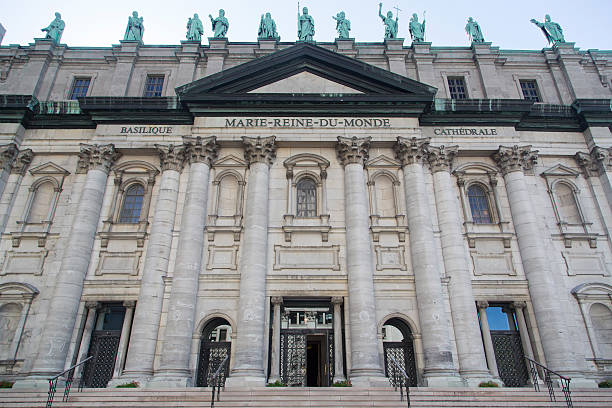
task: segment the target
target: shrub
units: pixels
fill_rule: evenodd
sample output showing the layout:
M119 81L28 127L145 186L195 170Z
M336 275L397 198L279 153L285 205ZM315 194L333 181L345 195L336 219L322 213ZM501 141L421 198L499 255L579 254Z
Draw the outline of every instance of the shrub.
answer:
M612 388L612 380L607 380L603 381L598 384L599 388Z
M344 380L346 381L342 381L334 382L332 385L332 386L337 387L352 387L352 383L348 380Z
M0 381L0 388L12 388L14 382L8 381Z
M270 387L286 387L287 385L283 383L279 380L278 380L273 383L269 383L265 386Z
M488 387L495 388L500 386L496 383L492 381L489 381L485 382L481 382L479 385L479 387Z
M139 383L135 381L133 381L131 382L117 385L116 388L137 388L139 387Z

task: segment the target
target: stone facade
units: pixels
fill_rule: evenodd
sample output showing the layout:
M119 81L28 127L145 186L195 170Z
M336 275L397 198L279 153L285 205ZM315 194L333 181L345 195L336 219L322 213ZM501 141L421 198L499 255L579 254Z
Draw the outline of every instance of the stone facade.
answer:
M0 372L0 379L17 380L16 387L46 386L46 379L92 354L96 361L76 370L93 386L137 381L149 387L205 386L221 361L215 353L225 347L227 384L264 386L267 381L322 386L349 378L354 386L384 385L399 351L411 383L428 386L474 386L489 379L510 386L527 384L524 355L572 378L572 385L589 386L612 375L612 83L612 52L579 50L569 43L538 51L505 51L486 43L463 47L433 47L427 42L404 46L401 39L364 44L338 39L335 43L295 44L267 40L246 44L211 38L209 47L183 41L180 45L151 46L125 41L109 48L72 48L37 38L32 45L0 47Z

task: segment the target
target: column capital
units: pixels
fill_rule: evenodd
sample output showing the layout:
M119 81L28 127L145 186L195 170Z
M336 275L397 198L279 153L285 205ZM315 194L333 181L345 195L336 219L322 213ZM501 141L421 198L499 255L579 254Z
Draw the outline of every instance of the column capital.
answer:
M184 146L177 146L172 144L166 145L155 144L155 148L156 148L160 158L160 163L162 171L173 170L179 172L182 170L184 164L185 154L185 150Z
M346 137L338 136L337 141L336 148L338 159L344 167L348 164L355 163L364 165L369 156L369 150L371 137L360 138L354 137Z
M344 301L344 298L340 296L335 296L331 298L331 303L335 305L338 304L338 305L342 305Z
M85 308L90 309L96 309L100 308L101 305L100 302L94 301L88 301L86 302L85 303Z
M398 137L394 148L396 159L401 162L402 166L419 163L427 156L427 147L429 146L430 138L418 138L414 137L410 138Z
M185 153L186 159L191 163L205 163L211 166L213 161L217 158L219 146L216 141L216 137L214 136L204 138L197 136L199 137L183 137L183 141L185 148Z
M513 308L516 309L522 309L526 308L527 304L525 301L516 301L512 303Z
M534 164L537 163L538 151L531 149L532 145L524 146L513 145L515 146L499 146L499 150L491 156L501 169L504 175L515 171L528 170L532 169Z
M80 149L79 158L77 166L77 173L86 173L90 170L101 170L108 174L112 165L122 155L115 148L113 144L98 145L96 144L86 144L80 143Z
M581 152L577 152L575 156L576 161L582 168L586 177L596 177L610 169L612 169L612 148L605 148L597 146L594 146L589 153Z
M12 165L14 161L17 156L19 151L15 143L11 143L6 145L0 145L0 169L9 171Z
M424 148L427 155L427 159L430 165L432 172L436 172L445 171L450 172L451 167L454 159L458 152L458 146L443 146L445 145L437 146L432 146L428 145Z
M259 162L268 164L270 167L276 157L277 146L275 140L275 136L263 137L249 137L243 136L242 138L244 149L245 149L244 156L249 165Z
M13 167L11 171L12 173L17 174L24 175L34 156L34 152L30 149L26 149L19 152L14 163Z
M271 300L272 304L276 305L280 305L283 304L283 297L281 296L274 296L270 298L272 299Z
M131 309L135 308L136 302L135 300L131 300L127 301L124 301L122 305L125 307L129 309L131 308Z
M486 308L485 309L489 307L489 305L488 301L477 301L477 306L479 309L484 308Z

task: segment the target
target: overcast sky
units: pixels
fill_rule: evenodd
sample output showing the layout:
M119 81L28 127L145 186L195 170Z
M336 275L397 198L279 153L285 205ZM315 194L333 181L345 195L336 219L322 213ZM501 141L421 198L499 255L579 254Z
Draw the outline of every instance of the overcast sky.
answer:
M17 44L26 45L43 34L40 30L53 20L55 11L60 11L66 26L61 42L73 46L88 46L107 47L122 40L129 14L136 9L144 19L144 44L179 44L185 37L187 18L198 12L205 26L205 37L212 35L208 14L218 15L218 8L224 8L229 22L228 39L232 42L247 42L256 41L260 15L269 11L275 20L282 41L295 41L297 36L297 2L285 0L225 0L221 2L192 1L124 0L54 0L50 1L32 0L4 0L0 21L7 31L1 45ZM402 10L399 14L399 36L406 38L405 45L410 45L408 26L410 14L418 12L420 20L426 10L426 40L432 42L434 46L469 46L464 27L468 16L472 16L480 24L486 40L503 49L527 49L538 50L548 46L542 31L528 21L532 18L542 21L547 13L563 27L566 41L573 42L581 49L612 49L612 0L466 0L439 0L419 1L397 0L383 2L383 14L397 6ZM372 42L383 41L384 27L378 15L378 1L366 0L301 0L300 7L307 6L315 21L315 41L332 42L337 35L333 16L342 9L351 23L351 36L359 42Z

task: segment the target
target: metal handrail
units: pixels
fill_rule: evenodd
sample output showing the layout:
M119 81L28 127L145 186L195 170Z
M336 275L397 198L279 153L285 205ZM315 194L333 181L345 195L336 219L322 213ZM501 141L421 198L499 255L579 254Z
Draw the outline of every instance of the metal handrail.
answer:
M213 375L210 380L211 385L212 385L211 408L214 408L215 394L215 388L217 388L217 401L220 401L220 397L221 387L223 384L223 390L225 386L225 375L222 382L219 377L221 370L229 359L229 355L226 355Z
M75 369L93 358L93 356L90 356L85 359L51 378L48 379L49 383L48 400L47 398L46 408L51 408L56 390L59 378L66 374L68 374L66 378L65 386L62 401L67 403L71 387L73 381L73 377ZM84 378L82 375L79 384L78 391L82 391Z
M406 398L407 403L407 407L410 408L410 403L409 386L410 378L405 371L396 360L393 356L387 355L395 367L394 371L393 369L392 377L389 378L391 383L396 391L399 383L400 392L400 396L402 401L404 396L403 391L403 382L401 378L398 378L398 374L402 374L405 380ZM391 381L393 378L393 382Z
M532 379L535 391L538 392L540 391L538 380L538 367L544 372L544 382L548 389L550 401L556 401L556 396L555 396L553 383L551 375L555 375L559 378L566 402L567 408L573 408L573 404L571 398L571 392L569 387L571 379L560 374L529 358L525 357L528 363L529 369Z

